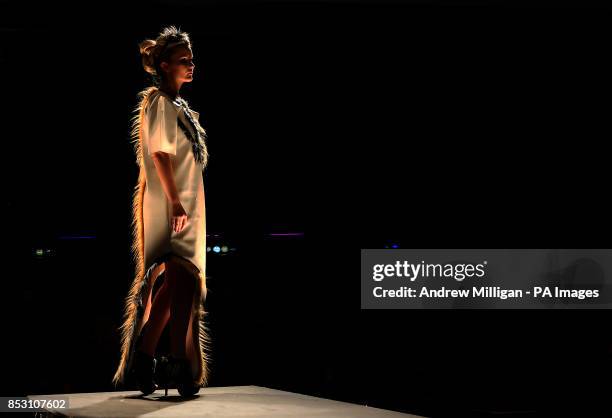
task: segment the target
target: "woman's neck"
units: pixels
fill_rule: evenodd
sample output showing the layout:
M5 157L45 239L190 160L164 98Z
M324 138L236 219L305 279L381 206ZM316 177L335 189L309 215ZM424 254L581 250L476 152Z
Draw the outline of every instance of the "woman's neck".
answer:
M173 85L169 83L161 83L159 90L160 90L170 96L173 100L180 96L179 95L180 85Z

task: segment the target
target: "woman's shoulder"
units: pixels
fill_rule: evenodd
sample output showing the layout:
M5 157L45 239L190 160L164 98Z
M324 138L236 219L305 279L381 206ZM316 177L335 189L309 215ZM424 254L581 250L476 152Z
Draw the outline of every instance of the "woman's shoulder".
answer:
M177 107L171 98L161 91L157 89L150 91L147 106L147 111L155 106L163 106L165 110L171 110L178 111Z

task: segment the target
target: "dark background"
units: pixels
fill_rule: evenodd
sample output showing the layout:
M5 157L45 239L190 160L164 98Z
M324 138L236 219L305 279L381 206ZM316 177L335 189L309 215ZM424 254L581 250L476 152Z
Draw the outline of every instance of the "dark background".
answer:
M3 1L0 11L1 38L4 258L2 301L2 395L109 391L119 354L118 328L133 269L130 251L131 196L138 172L128 134L136 93L150 83L141 66L137 43L174 24L192 37L195 64L194 81L181 90L208 131L210 163L205 174L209 242L237 248L224 256L208 253L209 298L213 359L210 386L258 385L424 415L533 416L547 412L604 408L610 385L610 312L602 310L584 311L361 311L359 303L359 250L397 244L402 248L611 248L609 168L610 9L591 2L479 2L156 2L30 5ZM304 233L283 238L268 235L280 232Z

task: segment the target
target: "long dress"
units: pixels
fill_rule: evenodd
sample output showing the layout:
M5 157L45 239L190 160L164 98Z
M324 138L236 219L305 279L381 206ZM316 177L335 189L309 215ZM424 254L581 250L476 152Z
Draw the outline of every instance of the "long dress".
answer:
M136 266L136 273L125 301L124 320L121 328L121 358L113 379L113 384L125 383L126 374L130 370L136 341L149 316L155 281L164 271L164 262L171 253L196 266L199 284L194 295L188 335L193 343L186 346L191 363L194 381L202 386L207 385L210 359L210 339L205 321L204 302L206 298L206 226L204 190L202 172L206 165L207 158L202 159L202 153L196 153L198 138L206 138L206 133L199 123L199 113L190 108L183 98L174 100L156 87L150 87L139 93L140 98L132 122L132 137L139 168L139 178L133 197L132 250ZM151 155L159 150L170 154L179 199L187 215L187 220L181 232L174 232L171 225L172 207L166 196ZM207 156L206 147L203 152Z

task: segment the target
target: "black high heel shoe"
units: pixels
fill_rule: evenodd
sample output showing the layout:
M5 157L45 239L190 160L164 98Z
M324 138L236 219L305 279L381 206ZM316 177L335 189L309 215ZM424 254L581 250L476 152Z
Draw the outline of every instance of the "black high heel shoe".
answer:
M144 395L148 395L152 393L158 388L154 381L154 377L156 365L156 359L140 350L136 350L134 354L135 355L134 362L134 373L137 383L138 388Z
M159 385L165 389L165 396L167 396L167 390L171 387L176 387L181 396L191 396L199 392L200 386L195 383L191 372L191 366L189 360L185 358L176 358L171 355L167 357L161 357L159 361L156 370L155 378Z
M154 380L155 371L157 362L154 357L140 350L140 348L145 330L148 324L145 324L137 340L134 355L134 359L132 371L136 380L138 388L144 395L148 395L155 391L158 388Z

